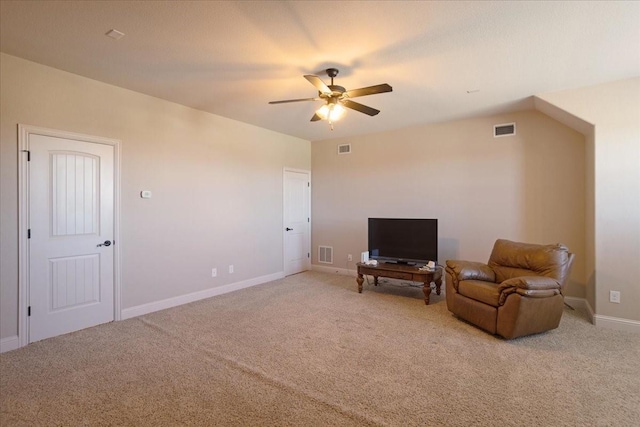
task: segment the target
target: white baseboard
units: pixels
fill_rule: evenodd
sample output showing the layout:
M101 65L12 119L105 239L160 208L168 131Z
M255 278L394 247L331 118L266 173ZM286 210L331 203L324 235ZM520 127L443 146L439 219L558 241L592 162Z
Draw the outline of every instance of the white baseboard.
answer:
M600 327L618 330L640 333L640 321L636 321L627 319L613 317L601 315L594 315L594 322L597 327Z
M313 272L314 271L343 275L352 276L354 277L357 276L357 271L354 267L354 270L334 267L315 265L315 264L311 266Z
M20 347L20 341L18 336L16 335L17 336L13 336L0 339L0 353L2 353L17 349Z
M610 329L634 332L640 333L640 321L636 321L627 319L595 314L587 299L572 297L565 297L566 303L575 308L584 308L587 312L588 317L591 323L598 327L608 328Z
M595 314L594 310L589 303L588 300L585 299L584 301L589 318L592 324L595 324L595 317L594 319Z
M564 296L564 300L566 304L573 308L578 308L585 309L587 312L589 320L593 325L594 321L593 317L594 314L587 300L583 298Z
M123 320L170 308L208 298L216 296L283 278L285 272L279 272L273 274L262 276L247 280L209 289L179 296L145 304L125 309L122 310L121 319Z

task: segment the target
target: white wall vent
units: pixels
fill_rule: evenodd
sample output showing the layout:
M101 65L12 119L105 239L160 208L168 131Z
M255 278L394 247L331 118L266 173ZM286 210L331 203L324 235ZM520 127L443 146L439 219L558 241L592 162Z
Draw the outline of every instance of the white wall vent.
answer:
M516 123L514 122L515 123L510 123L504 124L494 125L494 137L496 137L511 136L516 134Z
M319 246L318 249L318 262L321 263L332 264L333 262L333 247L327 246Z
M341 144L343 145L338 145L338 154L350 154L351 152L351 145L349 144Z

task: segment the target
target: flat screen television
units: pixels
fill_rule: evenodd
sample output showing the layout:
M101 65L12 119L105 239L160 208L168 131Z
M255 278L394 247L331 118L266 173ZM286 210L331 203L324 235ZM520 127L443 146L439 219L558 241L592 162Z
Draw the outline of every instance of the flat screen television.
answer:
M370 258L380 261L413 264L421 264L430 261L438 262L438 219L375 218L368 218L368 249Z

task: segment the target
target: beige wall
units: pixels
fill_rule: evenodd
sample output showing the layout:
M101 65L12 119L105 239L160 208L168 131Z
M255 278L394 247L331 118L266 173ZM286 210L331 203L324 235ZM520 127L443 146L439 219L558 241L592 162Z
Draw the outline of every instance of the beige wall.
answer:
M0 218L1 281L0 286L0 338L15 336L17 332L18 271L17 266L17 123L112 138L121 140L122 162L121 217L122 281L123 309L283 271L282 211L283 167L310 169L310 142L192 109L2 54L1 59L1 92L0 153L1 157ZM140 190L152 190L153 198L145 201L139 197ZM226 273L229 263L236 267L233 275ZM212 267L218 267L218 278L211 278Z
M317 263L317 245L334 246L334 267L354 269L354 263L347 265L347 254L353 254L355 261L367 247L367 217L415 217L439 219L439 262L457 258L486 261L497 237L539 243L563 242L578 256L567 291L570 296L585 297L585 139L582 134L538 112L530 111L518 113L429 125L370 135L312 143L313 192L312 196L313 226L312 238L313 264ZM517 122L517 136L493 138L493 124ZM352 155L337 155L337 144L351 143Z
M593 124L589 123L578 117L553 105L538 97L535 97L534 102L535 109L580 132L585 136L585 276L587 280L585 292L585 298L593 311L596 307L595 300L595 271L596 265L595 242L595 128Z
M534 242L564 242L578 255L567 294L587 298L598 314L640 321L640 262L640 98L640 79L544 95L540 99L578 116L581 134L540 113L533 111L432 125L338 140L309 142L216 116L2 54L1 58L0 185L0 338L15 336L17 327L17 123L114 138L122 141L122 273L123 309L282 271L282 167L312 169L313 263L317 263L317 245L334 245L334 267L355 268L345 260L350 252L356 262L366 245L366 218L372 216L401 217L437 217L440 221L440 263L449 258L486 260L494 240L499 237ZM517 121L517 136L493 139L493 124ZM622 304L607 303L610 288L622 291ZM337 156L337 144L352 143L353 154ZM140 190L153 190L152 200L139 199ZM236 266L234 275L225 274L228 263ZM219 278L211 279L210 268L218 267Z
M595 86L540 95L541 99L594 125L593 145L595 216L595 299L596 325L600 316L640 321L640 209L640 77ZM621 304L609 302L609 290L621 291Z

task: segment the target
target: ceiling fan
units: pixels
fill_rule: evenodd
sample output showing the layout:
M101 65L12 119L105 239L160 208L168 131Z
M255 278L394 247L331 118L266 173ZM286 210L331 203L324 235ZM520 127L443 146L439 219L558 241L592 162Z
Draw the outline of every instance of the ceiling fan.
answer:
M311 121L327 120L333 129L332 123L337 120L343 115L345 111L344 107L355 110L373 117L381 111L353 101L352 102L351 98L376 94L380 93L391 92L393 88L388 84L381 84L347 91L343 86L334 85L334 79L340 71L335 68L329 68L325 71L331 79L331 85L326 85L317 75L304 75L304 78L314 85L318 91L318 97L311 98L294 99L268 102L271 104L276 104L307 101L317 101L322 100L326 103L312 116Z

